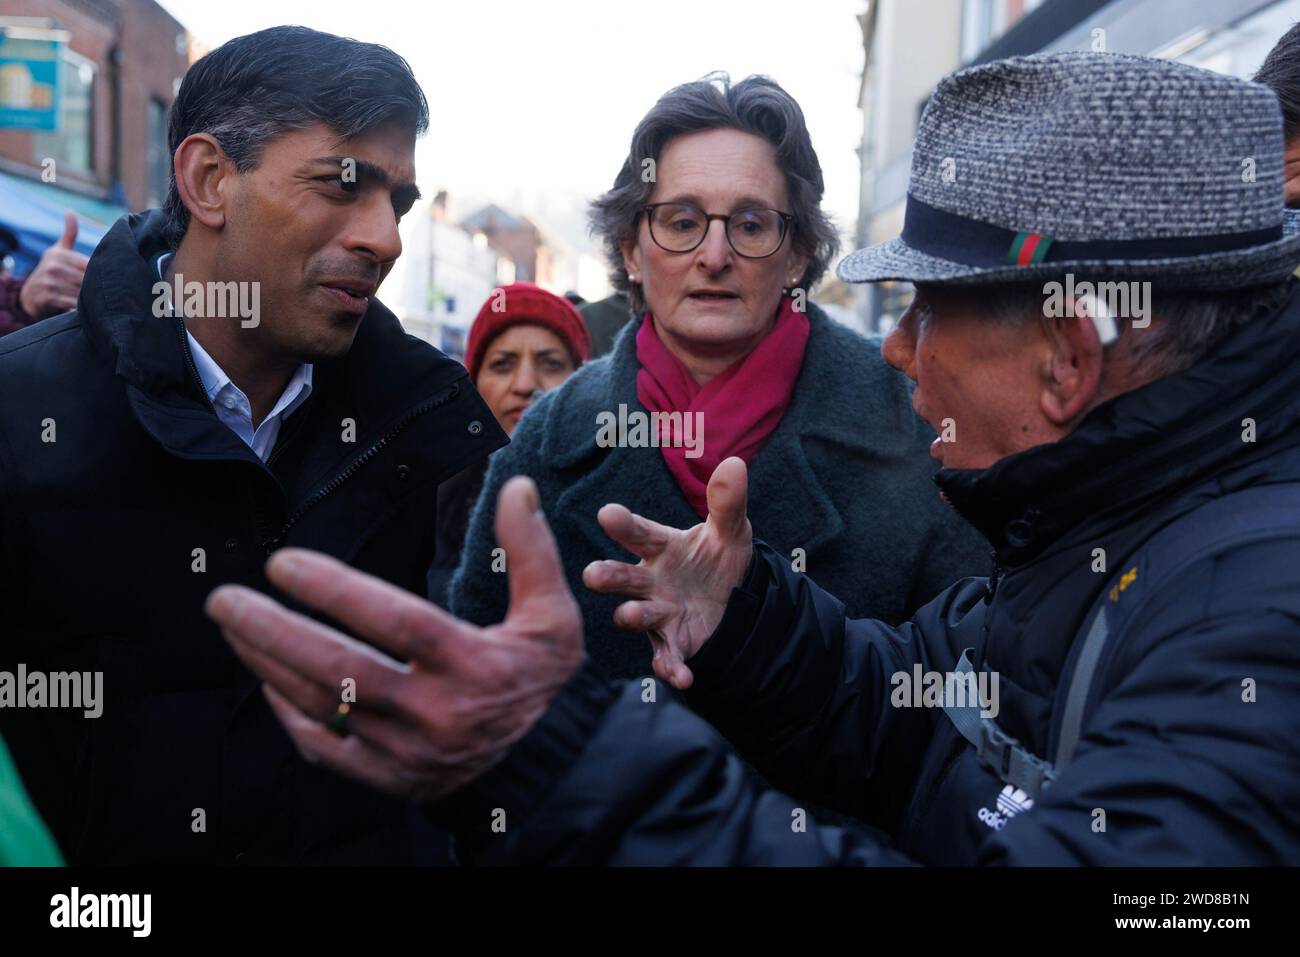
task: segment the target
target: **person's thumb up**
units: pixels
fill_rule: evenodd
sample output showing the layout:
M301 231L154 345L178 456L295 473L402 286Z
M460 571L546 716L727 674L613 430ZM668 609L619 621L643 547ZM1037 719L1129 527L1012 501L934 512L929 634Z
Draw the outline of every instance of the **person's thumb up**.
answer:
M71 250L75 248L76 241L78 230L78 219L75 213L71 211L65 211L65 222L63 232L58 242L59 247Z

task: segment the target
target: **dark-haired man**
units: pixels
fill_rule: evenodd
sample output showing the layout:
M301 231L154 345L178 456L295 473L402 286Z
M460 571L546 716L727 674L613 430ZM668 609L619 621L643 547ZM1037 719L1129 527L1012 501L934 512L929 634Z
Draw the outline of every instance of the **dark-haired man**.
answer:
M1285 200L1288 207L1295 208L1300 207L1300 23L1296 23L1275 45L1254 77L1254 81L1270 87L1278 96L1282 112L1285 142Z
M401 250L397 223L415 202L414 141L427 125L427 104L407 64L389 49L295 27L280 27L230 41L190 68L172 110L169 135L174 170L165 209L122 218L91 256L77 311L14 334L0 342L0 577L7 590L0 673L28 676L8 702L0 695L0 727L33 799L71 863L398 863L412 860L412 838L402 808L323 774L298 757L268 710L255 677L241 667L201 611L204 598L216 583L266 584L262 563L280 544L310 544L404 589L421 592L433 551L436 485L506 441L461 366L408 335L374 296ZM36 691L57 673L102 679L99 715ZM344 681L338 689L342 708L358 690Z

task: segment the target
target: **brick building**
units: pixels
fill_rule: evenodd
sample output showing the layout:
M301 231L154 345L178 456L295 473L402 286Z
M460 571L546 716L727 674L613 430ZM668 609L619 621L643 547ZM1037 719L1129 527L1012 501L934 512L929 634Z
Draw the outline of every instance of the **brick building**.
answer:
M166 192L170 162L166 139L166 117L180 80L196 52L186 29L153 0L4 0L0 26L19 25L31 29L61 31L68 36L59 65L64 90L57 132L49 133L0 128L0 175L7 175L101 222L125 208L133 211L160 205ZM42 168L54 159L55 182L42 181Z
M482 233L492 249L514 263L514 281L539 282L539 268L542 264L544 241L540 232L535 225L524 217L516 216L495 205L488 205L478 210L460 222L460 227L471 234Z

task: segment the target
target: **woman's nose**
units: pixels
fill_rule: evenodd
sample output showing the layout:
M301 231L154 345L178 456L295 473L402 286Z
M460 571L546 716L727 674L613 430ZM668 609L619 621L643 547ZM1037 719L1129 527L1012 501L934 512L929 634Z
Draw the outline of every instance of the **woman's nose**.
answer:
M512 391L522 395L530 396L538 387L536 372L531 362L526 361L521 363L516 372L511 384Z
M730 261L732 251L727 240L725 222L721 220L713 220L709 224L705 237L699 248L699 261L711 272L717 272L724 268Z

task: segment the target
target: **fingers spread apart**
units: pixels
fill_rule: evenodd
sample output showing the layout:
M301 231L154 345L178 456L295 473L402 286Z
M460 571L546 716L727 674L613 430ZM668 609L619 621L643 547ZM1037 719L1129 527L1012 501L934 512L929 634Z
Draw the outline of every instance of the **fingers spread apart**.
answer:
M583 582L590 589L597 592L623 595L634 598L646 598L651 595L655 582L654 574L643 565L633 565L613 560L603 560L590 563L583 571Z
M629 551L643 559L650 559L658 556L665 550L674 536L684 534L679 530L654 522L632 512L624 506L617 504L607 504L599 510L597 517L599 524L609 536Z
M351 568L333 557L304 549L286 548L275 553L267 563L267 572L271 582L302 603L335 619L376 645L404 659L417 661L432 668L440 663L440 656L472 639L477 630L430 603L394 585Z
M381 709L390 707L397 687L410 671L409 666L388 657L373 648L305 616L289 610L265 595L239 586L223 586L215 590L206 602L209 615L217 622L232 647L251 668L308 708L325 707L329 701L337 702L346 682Z

